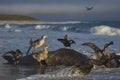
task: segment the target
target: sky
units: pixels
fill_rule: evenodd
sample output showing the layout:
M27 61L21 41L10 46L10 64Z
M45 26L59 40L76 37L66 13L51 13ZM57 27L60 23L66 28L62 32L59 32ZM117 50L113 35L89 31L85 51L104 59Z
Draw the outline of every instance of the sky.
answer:
M14 14L27 15L41 20L52 21L80 21L85 20L90 21L99 20L106 21L104 20L113 21L120 21L120 0L0 0L0 14ZM86 10L86 7L93 7L91 6L95 7L91 10Z

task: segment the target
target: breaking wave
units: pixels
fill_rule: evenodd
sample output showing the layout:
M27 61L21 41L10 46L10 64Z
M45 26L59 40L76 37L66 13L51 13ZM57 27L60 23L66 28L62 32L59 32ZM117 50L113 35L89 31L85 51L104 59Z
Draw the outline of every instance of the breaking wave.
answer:
M81 28L82 27L78 27L71 25L62 25L58 24L60 25L37 25L33 28L36 30L46 30L50 29L48 30L58 31L62 31L67 32L65 31L76 32L80 32Z
M6 29L10 29L12 27L8 24L7 24L4 26Z
M16 29L11 32L22 32L22 30L18 29Z
M116 28L113 28L109 26L103 25L99 26L96 26L90 29L91 33L98 35L106 35L111 36L120 35L120 29Z
M22 32L23 31L19 26L19 25L6 24L4 26L3 24L3 28L0 24L0 32Z
M53 80L56 79L54 80L61 79L63 78L64 80L65 78L70 80L71 78L76 77L84 77L85 75L80 72L81 71L76 68L72 67L67 67L69 68L64 68L64 69L51 72L39 75L32 75L28 77L20 79L16 79L19 80L37 80L35 79L40 80L49 80L49 79Z
M4 25L0 25L0 31L3 32L1 31L6 32L19 32L31 30L47 30L65 32L70 32L85 33L91 33L97 35L104 35L113 36L120 35L120 30L118 25L117 27L119 28L115 28L113 24L112 26L105 25L95 26L99 24L93 23L95 24L91 23L87 24L89 23L77 23L77 22L73 24L71 24L72 22L69 23L63 24L58 23L60 24L55 23L57 24L26 24L22 25L14 24L5 24L3 28L2 26Z
M49 29L50 27L51 26L43 25L37 25L36 24L35 29L41 29L39 30L44 29Z
M77 26L71 25L56 25L58 26L54 25L36 25L35 28L35 30L44 30L42 29L47 30L45 29L49 30L47 29L51 30L56 31L61 31L68 32L66 31L73 32L87 33L91 33L97 35L104 35L113 36L120 35L120 29L105 25L96 26L94 27L95 26L91 27L85 27L87 26L83 27L82 27L78 25Z

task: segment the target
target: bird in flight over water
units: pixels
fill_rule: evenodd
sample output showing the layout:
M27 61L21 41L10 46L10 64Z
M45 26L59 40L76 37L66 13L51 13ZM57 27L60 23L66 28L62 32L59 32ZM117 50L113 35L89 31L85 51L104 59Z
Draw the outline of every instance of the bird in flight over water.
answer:
M91 6L93 7L86 7L86 10L89 11L93 9L95 7Z

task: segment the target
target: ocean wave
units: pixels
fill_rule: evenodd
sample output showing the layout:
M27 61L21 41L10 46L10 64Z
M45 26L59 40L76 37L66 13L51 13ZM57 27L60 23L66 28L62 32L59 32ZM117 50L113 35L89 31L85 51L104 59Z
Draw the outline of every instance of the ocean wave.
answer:
M22 26L25 26L24 29L25 30L29 29L30 30L47 30L65 32L75 32L86 33L90 33L98 35L106 35L111 36L120 35L120 29L119 28L115 28L112 26L113 27L105 25L95 26L96 24L95 25L85 24L71 24L67 23L69 24L40 24L26 25L22 25L21 27L21 25L12 24L12 26L8 24L4 25L4 29L2 26L0 29L0 31L5 31L3 32L10 30L8 31L15 30L15 31L13 32L21 32L23 31L19 31L23 29L20 28L24 28ZM32 27L27 27L27 26L31 26ZM71 21L70 23L72 23ZM16 30L14 29L18 29ZM20 30L18 30L19 28Z
M65 26L58 29L61 31L66 31L71 30L71 27L67 26Z
M80 31L80 28L72 26L62 25L63 26L50 25L37 25L33 28L36 30L44 30L42 29L46 30L47 29L57 31L65 31L63 32L67 31L78 32Z
M14 32L21 32L23 31L19 29L15 29Z
M120 29L111 27L109 26L103 25L99 25L101 26L96 26L90 29L90 32L97 35L106 35L111 36L120 35Z
M12 27L8 24L7 24L4 26L6 29L10 29Z
M66 21L64 22L44 22L41 24L71 24L84 23L89 23L89 21Z
M44 29L49 29L51 27L47 25L36 25L35 27L36 31L38 28L39 30Z

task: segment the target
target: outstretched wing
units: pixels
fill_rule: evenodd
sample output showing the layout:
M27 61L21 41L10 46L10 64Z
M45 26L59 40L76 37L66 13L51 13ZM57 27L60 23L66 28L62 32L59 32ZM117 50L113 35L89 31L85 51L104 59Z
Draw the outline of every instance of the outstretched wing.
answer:
M66 41L63 39L56 39L59 41L63 43Z
M69 43L71 44L75 44L77 43L73 40L69 40Z
M87 9L88 11L93 9L95 7L92 6L90 7L86 7L86 11Z
M82 45L88 46L92 48L95 52L99 58L101 58L103 54L102 55L102 50L98 48L95 44L90 42L87 42L82 44Z
M110 45L113 45L113 41L110 42L105 44L103 49L102 52L105 56L106 55L108 54L108 50L110 47Z

